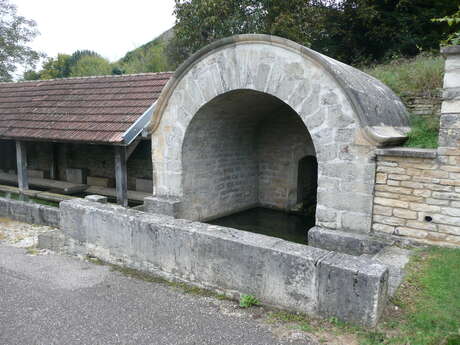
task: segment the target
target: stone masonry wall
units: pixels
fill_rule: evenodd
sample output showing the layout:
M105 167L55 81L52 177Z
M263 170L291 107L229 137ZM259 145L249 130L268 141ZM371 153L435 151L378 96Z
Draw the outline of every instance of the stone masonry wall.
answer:
M270 117L260 126L257 146L259 161L259 203L264 206L272 207L280 209L288 209L294 206L297 202L297 196L299 160L307 155L315 156L315 150L310 136L307 130L297 114L282 112Z
M431 94L409 94L409 93L401 95L401 99L410 113L417 115L428 116L433 116L439 117L441 113L441 107L442 101L441 92L438 90L431 92Z
M436 158L436 150L413 150L401 148L402 149L377 150L377 168L373 216L373 231L409 238L420 242L445 245L460 245L460 156L453 156L449 158L441 156Z
M186 219L207 220L259 205L286 210L297 203L297 176L299 160L307 155L315 155L312 140L303 122L293 110L271 96L247 91L242 91L235 94L222 95L201 109L190 124L184 141L182 158L184 171L183 179L184 197L181 216Z
M438 146L438 150L426 150L401 148L377 150L377 168L373 215L373 231L389 233L393 235L406 237L420 242L456 246L460 246L460 45L443 48L442 52L446 58L443 95Z
M206 220L257 205L258 187L257 177L258 173L257 160L257 154L254 143L254 133L258 119L247 118L247 114L236 112L218 112L213 106L204 107L196 116L188 130L188 134L183 144L184 190L183 212L180 217L188 219Z

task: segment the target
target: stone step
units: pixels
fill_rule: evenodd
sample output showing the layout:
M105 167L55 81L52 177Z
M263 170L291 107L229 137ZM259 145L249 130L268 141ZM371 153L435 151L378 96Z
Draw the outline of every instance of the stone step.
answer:
M394 246L388 246L381 250L381 251L374 255L372 259L380 263L387 265L389 269L389 288L388 290L389 296L393 296L399 286L402 282L405 275L405 267L408 263L410 258L411 252L410 250L404 249Z

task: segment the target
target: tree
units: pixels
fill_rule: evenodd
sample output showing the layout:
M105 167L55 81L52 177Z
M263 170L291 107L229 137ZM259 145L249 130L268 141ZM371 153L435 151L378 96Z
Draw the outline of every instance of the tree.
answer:
M451 13L458 5L457 0L344 0L325 7L319 26L316 30L318 34L313 36L311 47L316 50L347 63L358 64L381 61L396 56L414 56L422 51L439 50L439 41L445 34L446 28L439 24L431 21L434 16Z
M68 77L68 61L70 58L70 56L66 54L58 54L57 58L48 58L43 65L42 70L38 73L39 79L54 79L59 78Z
M77 62L72 66L70 68L70 76L72 77L87 76L108 75L112 74L112 67L109 61L100 56L96 55L86 55L79 58Z
M124 73L137 73L154 72L167 71L168 69L167 59L164 53L166 42L155 40L145 45L138 48L126 54L124 58L120 60L120 67Z
M176 25L174 29L175 35L168 47L167 52L171 64L176 65L183 61L189 56L200 48L218 39L228 36L247 33L261 33L272 34L288 38L308 46L309 40L304 20L311 8L309 4L315 0L216 0L175 0Z
M439 41L447 31L442 25L431 21L432 17L448 15L456 10L459 0L176 0L175 10L176 18L175 37L167 49L170 60L175 66L200 48L218 39L236 34L249 33L259 33L272 34L290 39L347 63L362 63L383 60L394 55L413 56L424 50L437 49Z
M60 54L55 58L48 58L43 64L41 70L37 72L33 71L29 71L25 72L23 78L26 80L41 80L79 76L103 75L112 74L113 68L108 61L95 52L88 50L77 50L72 55Z
M18 15L16 7L7 0L0 0L0 81L11 81L13 74L16 70L18 64L23 64L33 68L41 56L41 54L35 51L27 45L38 35L35 22Z
M459 45L460 43L460 7L459 5L458 11L454 13L451 15L440 18L433 19L433 22L447 23L452 30L452 31L447 38L447 39L442 41L443 46L444 45Z

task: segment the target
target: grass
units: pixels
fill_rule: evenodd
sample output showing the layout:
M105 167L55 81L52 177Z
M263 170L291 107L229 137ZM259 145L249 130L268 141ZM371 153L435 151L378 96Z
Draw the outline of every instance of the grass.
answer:
M409 95L423 95L429 98L433 96L435 91L443 87L444 67L444 60L441 56L437 56L426 54L421 54L413 59L397 59L385 64L360 68L365 72L375 77L391 88L394 92L400 96ZM411 129L405 146L409 147L430 148L437 148L438 144L439 120L437 116L426 117L411 115Z
M366 344L400 344L423 345L460 345L460 249L429 248L431 249L419 252L412 258L407 278L398 291L393 301L402 310L399 315L387 315L383 330L390 330L395 327L397 332L392 336L386 335L385 342L376 342L369 338Z
M418 251L412 256L405 281L398 290L397 294L392 298L381 323L374 329L365 329L344 323L334 318L327 320L315 319L303 314L280 311L273 311L269 313L268 318L269 322L281 322L293 328L306 331L313 334L320 339L335 337L345 343L353 336L360 345L460 345L460 249L431 248Z
M397 59L390 62L390 63L361 68L365 72L380 80L392 89L396 93L401 96L407 94L423 94L429 96L436 89L442 88L444 72L444 59L440 56L436 56L425 54L421 54L413 59Z
M32 255L37 255L39 253L38 249L34 246L26 248L26 250L27 254Z
M435 116L427 117L416 115L411 115L410 122L411 126L411 130L408 134L408 140L406 141L404 146L408 147L431 148L438 148L439 124L439 118Z

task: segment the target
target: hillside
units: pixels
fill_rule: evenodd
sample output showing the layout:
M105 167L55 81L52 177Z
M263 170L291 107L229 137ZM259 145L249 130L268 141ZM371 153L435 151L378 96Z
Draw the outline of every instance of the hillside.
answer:
M173 27L156 38L149 42L133 50L128 52L125 56L115 63L125 74L168 71L170 70L165 50L168 43L174 35Z

